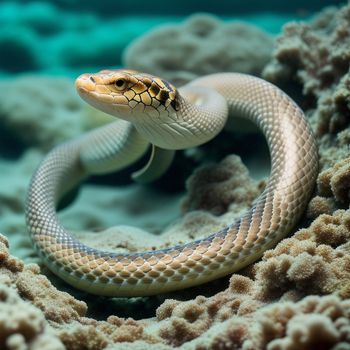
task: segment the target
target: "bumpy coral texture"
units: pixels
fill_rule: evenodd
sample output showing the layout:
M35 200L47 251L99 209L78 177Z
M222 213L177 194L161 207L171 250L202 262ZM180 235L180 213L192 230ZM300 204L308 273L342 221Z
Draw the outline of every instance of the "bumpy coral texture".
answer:
M0 265L1 279L12 291L14 298L4 297L21 327L9 334L8 325L0 320L0 335L4 334L3 344L32 343L39 332L45 341L46 333L51 334L50 340L59 349L62 342L67 349L85 348L94 349L122 349L126 347L133 349L169 349L180 346L184 349L315 349L321 346L326 349L350 347L350 304L348 300L350 288L350 258L347 248L350 233L350 211L339 210L333 216L321 215L309 228L300 230L292 237L281 242L276 248L265 253L262 261L246 271L247 276L235 274L231 278L227 289L210 297L198 296L192 300L182 302L177 300L168 299L158 308L155 319L147 319L138 321L111 316L105 321L98 321L84 317L86 310L85 304L54 288L46 277L40 276L36 265L26 265L9 255L7 240L1 235L0 253L1 261ZM18 308L19 296L26 301L19 301L29 308ZM29 330L26 322L28 315L33 315Z
M311 97L308 114L312 119L321 147L321 165L324 171L320 173L317 183L317 196L312 199L308 209L308 216L314 220L308 228L300 230L290 238L283 240L276 248L265 253L262 260L246 271L247 277L235 275L231 277L229 289L210 298L199 297L189 302L167 301L157 310L158 320L165 321L159 330L160 336L173 346L201 349L211 348L218 349L338 349L350 347L350 319L348 298L350 293L350 258L349 254L350 218L349 203L349 159L345 157L349 142L349 131L345 117L349 111L347 63L349 54L348 35L350 6L338 11L329 9L310 24L290 24L279 40L274 60L265 71L265 76L282 85L296 73L304 92Z
M317 179L317 196L313 198L309 206L307 216L314 219L321 214L332 214L337 208L348 208L350 200L349 193L350 161L348 157L350 140L350 126L349 122L350 110L350 74L349 69L350 49L350 6L345 6L339 10L335 8L330 8L323 11L310 23L297 23L287 24L282 35L278 38L273 60L264 70L263 76L271 81L292 91L296 89L306 95L303 106L314 127L315 132L319 142L320 166L322 171Z
M141 320L125 319L112 315L103 322L86 317L87 309L86 304L55 288L47 278L41 275L37 265L27 265L10 255L7 239L0 234L0 348L5 350L38 349L162 349L167 350L177 348L192 350L218 349L273 350L350 349L350 256L349 161L347 148L350 138L348 122L349 100L347 89L349 78L344 65L350 54L348 40L350 5L339 11L329 9L310 24L290 24L279 40L274 59L265 71L266 77L283 86L295 73L298 80L292 87L308 94L302 101L319 139L322 170L318 178L315 196L309 204L305 219L300 223L303 227L264 254L261 261L221 282L221 292L205 297L189 290L190 300L184 301L176 300L185 295L174 294L158 307L155 317ZM183 227L188 228L188 238L204 226L219 225L221 220L231 219L247 206L262 189L263 183L252 181L238 158L230 156L215 166L207 166L196 171L188 182L189 195L183 203L183 210L188 214ZM16 203L10 195L3 197L4 203ZM176 224L169 228L169 237L176 231ZM243 194L238 186L239 182L244 183ZM107 298L104 303L109 306L113 301ZM209 188L208 193L203 193L203 188Z
M194 15L182 24L178 25L168 25L160 27L132 43L126 50L124 56L125 65L131 68L161 76L176 84L180 85L202 75L218 72L234 71L258 75L270 58L272 47L272 38L266 33L253 26L242 23L225 23L212 16L206 15Z
M5 350L9 349L13 350L30 349L42 349L49 348L53 350L64 350L63 344L54 334L43 314L37 308L22 300L13 288L2 285L0 288L0 347ZM2 278L0 279L4 282Z
M247 169L241 162L240 158L234 155L230 155L223 159L219 164L215 164L203 166L195 170L188 180L187 185L188 194L184 200L182 208L184 212L189 212L195 210L207 211L216 215L221 215L230 211L237 212L244 209L252 203L264 186L264 182L258 182L254 181L249 177L249 173Z
M46 346L56 350L64 350L63 344L60 341L53 333L45 317L44 313L34 306L25 298L21 298L21 287L16 289L16 281L25 274L30 275L34 282L37 277L42 280L45 276L35 276L38 272L33 273L33 267L29 266L25 267L22 262L10 256L8 250L8 243L5 237L0 234L0 348L5 350L38 349ZM44 310L46 306L42 306Z
M322 169L330 166L347 155L349 151L350 81L349 68L350 52L349 48L350 42L350 6L346 6L341 9L331 8L324 10L309 23L295 23L287 24L277 41L273 59L264 70L263 77L283 87L292 93L299 89L306 97L301 103L310 118L320 142L320 162Z

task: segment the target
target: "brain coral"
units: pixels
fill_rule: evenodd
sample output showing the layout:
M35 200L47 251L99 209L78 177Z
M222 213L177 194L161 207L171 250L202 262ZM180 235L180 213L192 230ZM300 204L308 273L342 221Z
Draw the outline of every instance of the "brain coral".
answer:
M161 26L132 43L126 50L124 56L125 65L136 70L145 71L165 78L177 84L182 84L202 75L218 72L229 71L234 71L258 75L271 57L272 47L272 37L253 26L241 23L225 23L210 15L194 15L179 25L173 25Z

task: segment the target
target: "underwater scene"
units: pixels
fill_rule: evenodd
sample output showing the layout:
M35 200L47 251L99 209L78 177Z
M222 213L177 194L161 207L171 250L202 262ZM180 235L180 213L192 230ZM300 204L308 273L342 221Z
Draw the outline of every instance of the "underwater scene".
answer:
M85 1L69 0L35 1L18 0L0 3L0 350L118 350L169 349L224 350L345 350L350 348L350 3L343 1L322 0L304 1L173 1Z

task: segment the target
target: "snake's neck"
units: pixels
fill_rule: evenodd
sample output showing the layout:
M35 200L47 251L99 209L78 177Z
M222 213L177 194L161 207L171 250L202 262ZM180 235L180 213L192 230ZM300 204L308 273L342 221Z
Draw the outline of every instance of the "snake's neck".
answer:
M170 106L162 112L151 123L142 116L133 119L132 123L140 134L143 137L156 146L164 149L179 150L194 147L206 143L217 135L224 127L226 123L228 114L228 108L226 100L223 96L214 90L208 88L191 86L191 90L185 87L180 88L176 103L176 109L172 106Z

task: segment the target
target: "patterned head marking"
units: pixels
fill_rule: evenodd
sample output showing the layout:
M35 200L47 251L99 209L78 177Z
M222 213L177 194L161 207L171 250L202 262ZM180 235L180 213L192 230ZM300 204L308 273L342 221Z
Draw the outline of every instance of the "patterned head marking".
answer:
M130 78L132 82L125 90L124 94L128 99L132 108L141 103L146 106L157 108L161 105L167 109L170 105L176 112L177 108L177 100L178 94L176 88L171 84L165 80L146 74L142 73L132 72Z
M131 70L124 70L104 70L96 74L84 74L77 79L76 83L77 89L82 98L92 105L110 114L119 116L128 119L132 115L146 114L152 117L156 117L163 113L171 114L178 110L179 95L175 87L167 81L151 75Z

